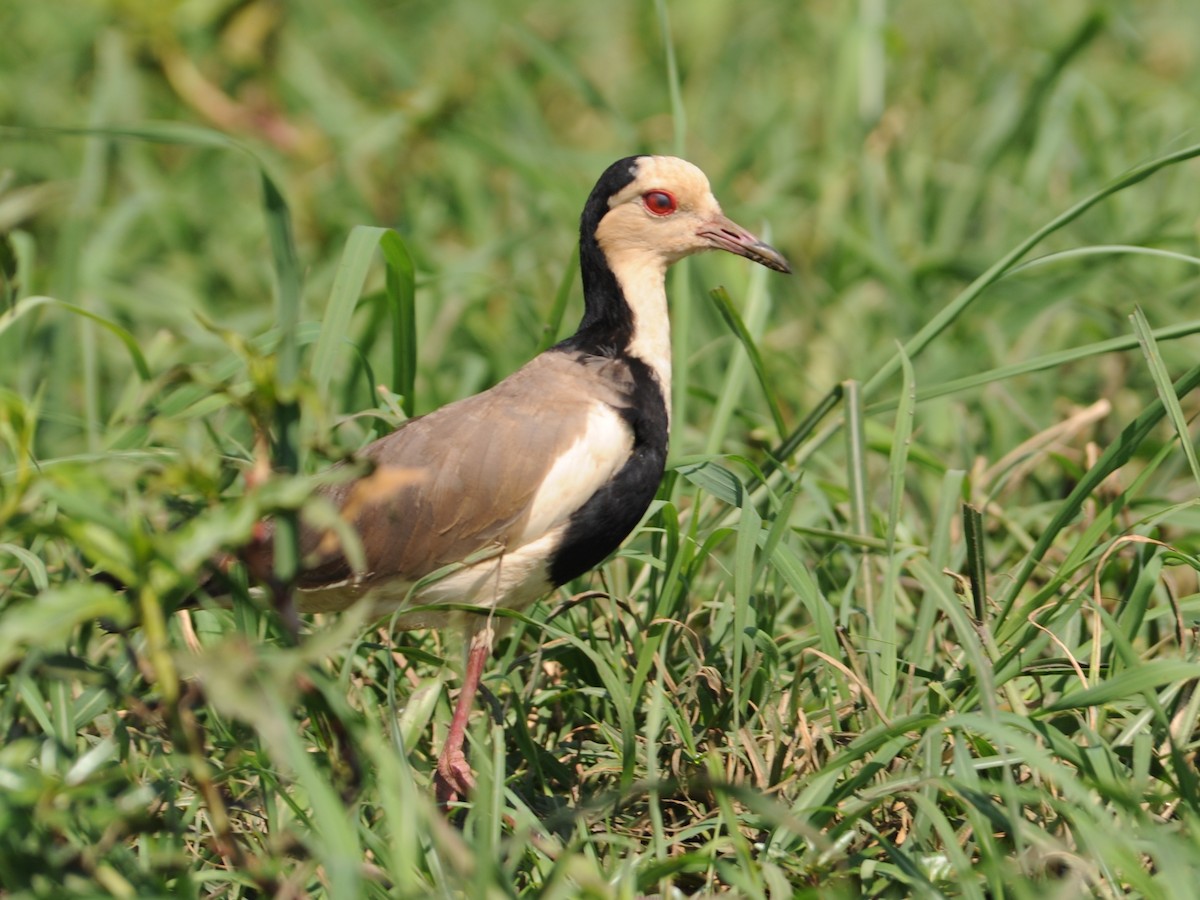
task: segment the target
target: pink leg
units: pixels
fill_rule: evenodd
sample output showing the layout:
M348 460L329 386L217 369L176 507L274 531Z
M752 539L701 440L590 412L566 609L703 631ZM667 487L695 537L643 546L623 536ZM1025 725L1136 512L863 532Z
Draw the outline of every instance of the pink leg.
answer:
M489 624L472 636L460 694L437 766L434 779L435 793L438 801L443 807L464 795L474 787L475 781L463 750L467 723L472 709L484 666L492 650L493 630Z

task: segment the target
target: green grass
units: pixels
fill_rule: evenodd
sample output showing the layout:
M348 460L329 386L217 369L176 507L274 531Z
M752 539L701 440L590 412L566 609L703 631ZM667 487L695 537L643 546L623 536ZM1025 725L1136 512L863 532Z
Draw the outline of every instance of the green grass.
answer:
M7 4L0 13L0 792L0 895L16 897L170 896L743 896L1192 897L1200 871L1200 654L1197 341L1200 16L1186 3L839 4L617 3L284 4L251 2ZM769 234L798 270L787 280L728 256L693 259L672 273L676 403L670 471L650 516L617 557L514 619L490 667L469 742L480 790L448 820L432 804L429 772L447 725L460 649L451 633L392 633L353 614L304 622L301 641L240 590L232 609L173 614L212 554L244 543L263 514L294 523L320 470L404 418L488 386L573 327L581 308L573 254L578 212L594 179L611 160L636 151L681 152L705 168L731 217ZM268 452L279 474L248 487L246 473ZM89 576L100 567L130 585L119 594Z

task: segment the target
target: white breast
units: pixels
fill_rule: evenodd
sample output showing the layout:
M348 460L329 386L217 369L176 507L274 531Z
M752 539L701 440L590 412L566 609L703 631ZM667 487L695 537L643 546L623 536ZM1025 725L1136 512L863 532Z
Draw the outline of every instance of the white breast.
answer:
M589 411L585 430L551 467L531 503L529 517L521 539L523 543L562 525L601 487L608 482L627 461L633 446L633 435L628 425L612 407L596 402Z

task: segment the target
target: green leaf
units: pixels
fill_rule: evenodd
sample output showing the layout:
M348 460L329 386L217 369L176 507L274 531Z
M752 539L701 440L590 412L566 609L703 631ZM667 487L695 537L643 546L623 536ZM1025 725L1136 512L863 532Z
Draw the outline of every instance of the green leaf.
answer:
M10 543L0 543L0 553L5 553L16 557L28 571L35 588L40 591L46 589L49 584L49 578L45 564L38 556L26 548Z

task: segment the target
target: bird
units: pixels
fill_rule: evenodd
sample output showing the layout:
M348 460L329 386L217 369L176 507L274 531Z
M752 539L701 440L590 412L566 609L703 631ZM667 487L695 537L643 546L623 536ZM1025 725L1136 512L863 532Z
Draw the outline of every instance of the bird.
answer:
M520 610L602 563L638 525L656 494L665 469L671 413L671 344L665 276L670 265L688 256L713 249L732 252L783 274L792 271L782 253L724 215L704 173L689 161L669 156L639 155L617 160L604 171L587 198L580 220L579 259L585 309L577 330L490 388L410 420L353 455L363 472L318 489L356 535L360 552L349 552L335 529L302 526L299 541L303 563L293 586L292 602L299 613L330 612L369 602L371 616L391 616L395 629L463 627L468 651L460 691L433 778L436 799L444 808L473 789L474 778L462 746L474 699L496 636L494 609ZM270 572L273 546L269 521L257 538L251 572ZM479 614L462 613L463 605L478 609Z

